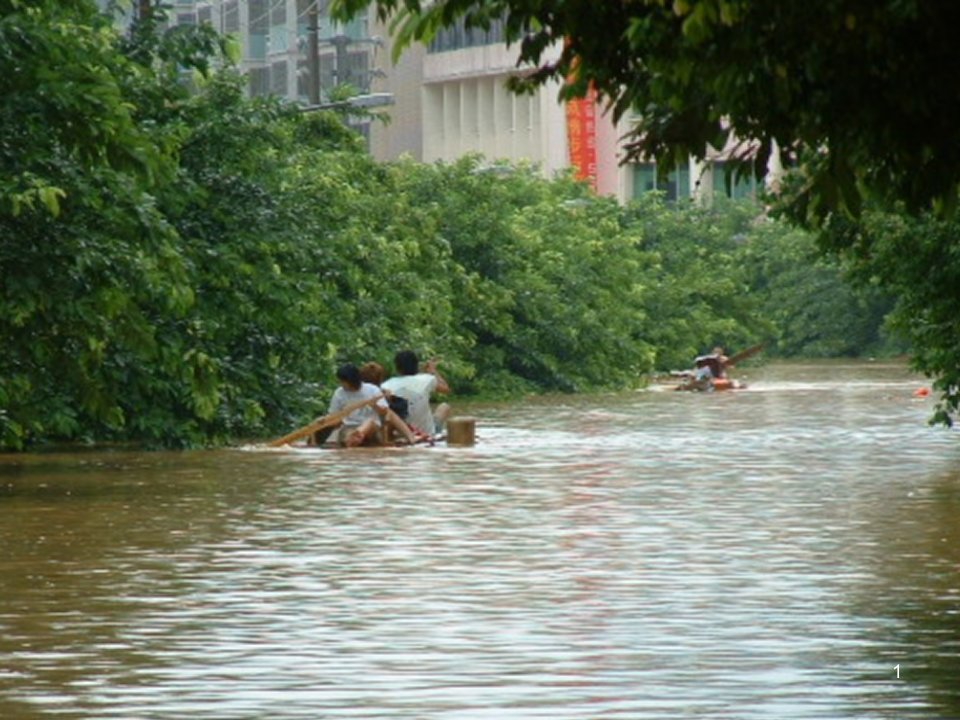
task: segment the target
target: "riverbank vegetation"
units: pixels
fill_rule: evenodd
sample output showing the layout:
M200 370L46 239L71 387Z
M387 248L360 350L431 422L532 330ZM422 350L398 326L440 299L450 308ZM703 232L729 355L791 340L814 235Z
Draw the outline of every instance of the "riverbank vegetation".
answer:
M566 177L545 180L536 168L498 164L473 156L450 164L376 163L335 113L302 113L275 100L247 100L231 71L209 72L210 57L227 58L230 48L200 27L123 38L85 1L0 2L0 162L5 170L0 182L0 449L17 449L49 441L135 441L157 446L191 446L278 434L324 410L338 362L377 359L387 367L397 348L442 356L444 372L459 394L499 395L634 387L653 371L686 368L693 357L720 342L732 351L765 341L767 356L831 356L902 351L885 331L895 296L870 284L849 285L839 262L817 253L811 235L763 214L756 204L671 205L650 194L625 207ZM895 244L902 228L877 219L876 231ZM907 293L906 309L926 298Z
M725 162L738 178L765 176L770 158L789 169L775 200L776 212L817 233L820 248L857 267L856 280L866 293L873 286L900 297L895 323L908 334L914 350L914 367L930 376L939 395L934 421L950 424L960 411L960 352L957 313L960 242L957 227L960 204L960 145L954 141L960 114L957 87L944 59L953 55L959 5L931 2L828 0L812 3L755 3L721 0L594 4L587 13L579 0L447 0L442 3L402 0L332 0L332 12L342 20L375 7L379 19L391 19L395 57L413 43L429 43L441 29L488 30L495 21L518 54L519 73L509 82L520 93L558 83L566 100L595 92L617 120L629 116L631 128L624 148L627 158L656 159L661 172L692 157L704 159L711 148L731 147Z

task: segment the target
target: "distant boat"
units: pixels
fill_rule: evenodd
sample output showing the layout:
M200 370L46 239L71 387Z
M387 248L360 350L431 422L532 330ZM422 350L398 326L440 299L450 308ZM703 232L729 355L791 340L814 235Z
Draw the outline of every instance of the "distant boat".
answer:
M696 358L694 364L696 369L679 373L683 378L682 383L674 388L679 391L720 391L746 389L746 384L726 376L727 369L760 352L763 348L764 344L758 344L729 357L724 362L719 354L713 354L703 355ZM709 375L702 372L703 368L709 368Z
M673 388L678 391L687 391L708 392L717 391L740 390L747 388L747 384L735 379L727 378L709 378L702 380L698 380L694 375L689 374L681 384Z

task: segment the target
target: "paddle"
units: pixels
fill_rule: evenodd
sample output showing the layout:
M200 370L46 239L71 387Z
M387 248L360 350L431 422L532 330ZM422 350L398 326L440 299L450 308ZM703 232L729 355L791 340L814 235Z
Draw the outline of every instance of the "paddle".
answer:
M761 343L748 348L732 356L728 357L721 367L718 357L714 355L699 356L696 360L697 367L701 367L701 362L705 365L710 365L711 373L714 377L723 377L722 370L733 366L761 352L765 345ZM670 375L682 377L684 381L674 389L678 390L703 389L711 384L705 381L695 380L693 371L673 371Z
M341 421L355 411L365 406L373 404L384 397L381 393L373 397L350 404L339 411L319 418L308 424L282 437L268 443L268 447L277 447L288 444L322 429L340 424Z
M765 345L762 343L746 349L728 358L726 365L735 365L757 354L762 351Z

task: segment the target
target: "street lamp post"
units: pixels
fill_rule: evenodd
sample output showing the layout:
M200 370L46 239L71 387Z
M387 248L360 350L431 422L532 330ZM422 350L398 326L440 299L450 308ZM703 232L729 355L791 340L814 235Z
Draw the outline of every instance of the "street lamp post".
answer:
M380 37L361 38L357 39L341 33L328 38L321 39L319 31L319 16L315 4L308 17L306 44L300 46L307 56L306 83L306 94L310 105L319 105L324 93L321 79L320 46L334 46L332 77L334 86L346 85L355 79L350 67L350 56L348 49L350 45L362 45L366 44L380 47L384 44ZM369 78L356 78L356 87L363 92L369 87ZM371 77L385 77L383 70L372 69L365 72Z
M309 70L308 77L308 97L310 105L318 105L320 101L320 68L319 45L319 16L318 3L314 2L311 6L308 17L308 46L307 50Z
M392 105L395 99L393 93L369 93L371 94L359 95L345 100L325 103L312 103L301 108L301 112L309 112L325 110L350 109L364 109Z
M347 59L347 46L353 41L350 37L341 33L329 39L329 42L334 45L335 51L335 64L334 75L336 79L336 85L343 85L347 83L350 77Z

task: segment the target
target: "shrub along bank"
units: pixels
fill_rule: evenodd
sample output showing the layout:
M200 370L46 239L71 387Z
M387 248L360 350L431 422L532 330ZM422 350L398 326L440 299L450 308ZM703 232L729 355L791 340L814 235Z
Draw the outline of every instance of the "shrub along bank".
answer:
M892 302L878 293L850 290L836 264L815 257L809 236L758 215L755 205L671 206L650 195L624 208L566 177L547 181L532 167L492 164L473 156L449 164L375 163L336 115L303 114L274 100L247 100L231 73L206 74L206 59L222 43L201 28L124 40L84 2L33 2L30 9L1 0L0 42L13 50L0 58L0 162L10 170L0 181L0 448L16 449L47 441L140 441L150 445L189 446L278 434L322 411L333 387L333 369L342 360L389 362L395 350L407 347L444 358L443 370L458 393L496 395L546 391L582 391L639 385L653 369L678 369L717 342L735 349L763 340L771 354L851 354L883 347L882 321ZM190 92L182 81L183 67L196 69Z

